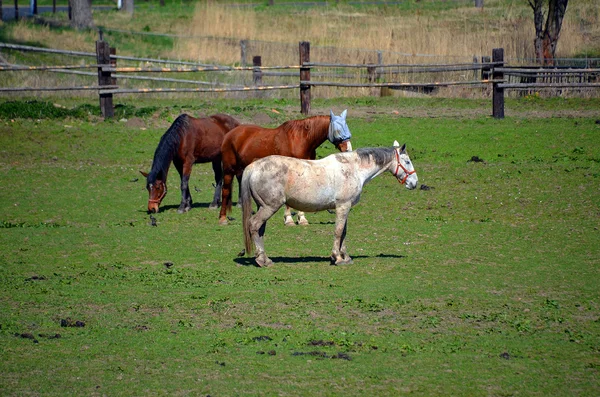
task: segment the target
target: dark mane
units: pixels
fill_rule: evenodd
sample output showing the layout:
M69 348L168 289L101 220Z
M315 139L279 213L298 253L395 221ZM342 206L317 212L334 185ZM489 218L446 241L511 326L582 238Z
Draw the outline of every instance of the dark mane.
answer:
M163 135L155 151L151 170L147 178L147 183L153 183L158 179L165 180L169 167L174 155L175 154L181 141L182 136L188 127L189 121L189 117L187 114L183 114L178 117Z
M359 157L361 161L374 161L378 166L382 167L391 162L394 158L394 147L381 147L379 148L360 148L355 151Z

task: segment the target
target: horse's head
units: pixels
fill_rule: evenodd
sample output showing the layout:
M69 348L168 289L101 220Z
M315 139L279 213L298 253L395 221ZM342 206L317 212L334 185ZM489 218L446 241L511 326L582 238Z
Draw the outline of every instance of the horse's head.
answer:
M394 175L398 180L401 184L405 184L407 188L411 190L417 188L418 178L411 160L406 152L406 147L405 143L401 148L397 141L394 141L394 147L396 159L396 163Z
M156 213L159 211L159 207L163 199L167 193L167 187L164 181L159 179L154 178L150 178L148 173L140 171L141 174L145 177L147 182L146 187L149 193L148 208L148 213Z
M343 111L340 116L336 116L330 109L330 122L329 127L328 140L335 145L337 149L341 151L341 152L352 151L352 146L350 141L351 137L351 134L346 122L347 109Z

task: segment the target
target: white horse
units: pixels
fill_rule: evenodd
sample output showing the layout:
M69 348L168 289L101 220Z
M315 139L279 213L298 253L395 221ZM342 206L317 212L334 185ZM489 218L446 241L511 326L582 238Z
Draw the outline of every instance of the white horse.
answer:
M385 171L389 171L403 184L409 189L416 189L418 178L404 145L400 148L397 141L392 148L362 148L352 152L336 153L319 160L304 160L281 156L271 156L255 161L244 170L241 185L241 197L243 205L243 225L245 241L245 252L249 254L256 248L255 259L258 266L270 266L272 262L265 253L263 239L267 220L271 217L285 204L302 211L313 212L330 209L336 209L336 222L331 260L331 264L344 264L353 262L346 251L345 240L348 214L352 206L358 203L364 185L371 180ZM252 216L251 196L259 207L256 213Z

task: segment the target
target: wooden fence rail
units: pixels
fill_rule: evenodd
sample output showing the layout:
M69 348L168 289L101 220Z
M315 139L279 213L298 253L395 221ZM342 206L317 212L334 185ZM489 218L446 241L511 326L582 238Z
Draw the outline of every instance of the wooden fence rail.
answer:
M99 95L102 114L107 119L114 115L112 96L118 94L168 93L188 92L219 93L298 89L300 94L301 112L306 115L310 113L311 87L376 88L405 89L430 92L437 88L455 86L486 87L491 85L492 99L492 115L496 118L504 118L504 92L508 89L596 89L600 88L600 68L582 68L564 67L543 68L538 66L528 67L509 67L505 65L503 49L494 49L491 57L482 57L481 63L475 58L472 63L454 64L384 64L380 58L377 64L345 64L310 62L310 42L299 42L299 65L263 66L261 56L254 56L252 66L227 66L195 63L191 62L118 56L115 49L109 47L100 34L95 53L50 49L2 43L0 47L12 50L44 52L77 57L95 57L95 63L86 64L29 66L4 64L0 66L0 72L22 72L39 71L57 73L68 73L89 76L97 76L98 85L90 85L67 87L0 87L1 92L97 90ZM137 75L133 74L194 73L234 73L251 72L254 85L244 86L205 81ZM470 79L459 81L408 82L384 81L403 75L422 73L438 74L439 73L473 72ZM206 87L181 88L135 88L119 87L117 79L140 80L198 85ZM263 84L263 76L297 78L297 84ZM141 67L117 66L117 60L165 64L169 67ZM338 73L350 69L366 70L358 76L366 82L339 82L340 79L357 78L356 74ZM316 81L310 78L326 78L339 81ZM297 70L294 72L275 72L275 70ZM76 69L96 69L95 73ZM322 72L328 69L332 72Z

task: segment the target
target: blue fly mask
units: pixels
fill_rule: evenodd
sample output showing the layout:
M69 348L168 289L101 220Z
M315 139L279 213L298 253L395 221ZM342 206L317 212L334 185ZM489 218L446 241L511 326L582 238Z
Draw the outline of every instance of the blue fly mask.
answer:
M348 141L351 139L351 134L346 122L347 109L343 111L340 116L336 116L330 109L330 122L328 136L328 140L336 146L345 141ZM352 150L350 143L348 142L348 151Z

